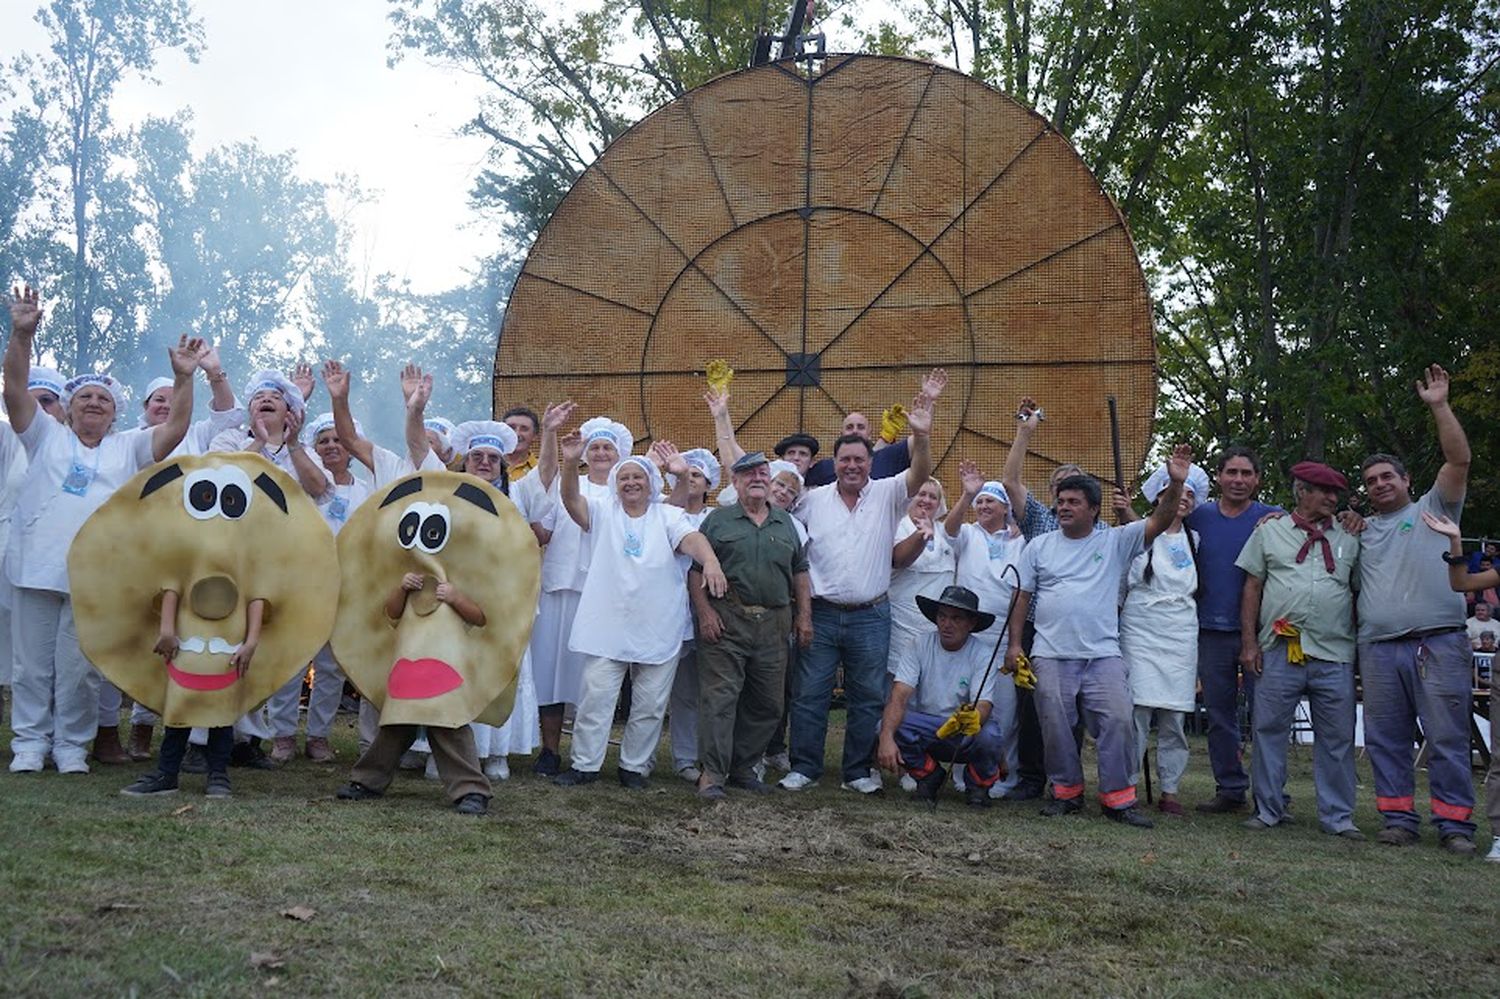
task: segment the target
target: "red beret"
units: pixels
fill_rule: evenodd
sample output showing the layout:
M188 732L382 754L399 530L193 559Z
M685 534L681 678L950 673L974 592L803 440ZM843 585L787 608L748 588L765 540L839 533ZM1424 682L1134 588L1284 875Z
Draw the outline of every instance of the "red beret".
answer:
M1290 471L1293 477L1314 485L1331 489L1348 490L1348 483L1346 477L1326 464L1313 461L1303 461L1294 465Z

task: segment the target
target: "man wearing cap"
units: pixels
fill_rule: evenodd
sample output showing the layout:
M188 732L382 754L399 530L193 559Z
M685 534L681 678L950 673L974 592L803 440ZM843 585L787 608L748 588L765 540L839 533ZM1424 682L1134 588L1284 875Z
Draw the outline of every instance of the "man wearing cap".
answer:
M787 435L772 448L777 458L789 462L795 466L799 475L805 477L820 449L820 443L815 436L800 431Z
M803 648L812 641L811 586L807 560L790 514L770 505L770 471L765 455L757 451L741 458L730 468L739 503L711 511L699 527L718 558L728 584L724 597L715 598L702 585L700 567L690 570L688 588L698 633L698 740L701 764L699 795L707 799L723 798L723 785L759 793L767 789L754 772L781 718L789 636L794 631Z
M913 442L911 466L903 477L871 480L872 445L864 436L842 436L834 444L838 481L806 491L794 511L808 531L807 555L813 592L813 641L800 659L790 718L792 770L778 783L785 790L800 790L816 782L823 772L829 707L838 666L842 663L847 711L842 763L842 787L865 794L881 791L880 777L871 768L884 696L891 612L887 602L896 532L910 500L931 475L929 437L932 421L932 400L920 394L913 401L909 422Z
M1290 516L1262 522L1252 533L1235 563L1247 574L1242 596L1240 663L1256 677L1254 712L1255 747L1251 775L1256 814L1242 824L1250 830L1267 830L1287 820L1285 794L1287 752L1295 710L1304 696L1310 703L1314 736L1314 775L1320 826L1324 832L1352 840L1365 839L1352 820L1356 790L1354 748L1355 702L1352 665L1355 653L1353 584L1360 559L1360 539L1346 532L1334 517L1340 493L1347 489L1346 477L1323 463L1304 460L1291 468L1295 506Z
M1410 495L1410 478L1402 461L1393 455L1375 453L1362 462L1361 477L1374 511L1360 537L1358 651L1364 699L1364 733L1375 782L1376 805L1386 823L1376 840L1387 845L1406 846L1419 840L1420 820L1414 805L1414 729L1419 722L1426 743L1431 815L1443 849L1469 857L1475 853L1472 813L1475 799L1470 762L1471 652L1467 639L1464 598L1449 587L1446 538L1423 528L1421 513L1460 521L1471 455L1464 431L1448 403L1449 375L1435 364L1415 386L1419 397L1431 410L1444 460L1432 487L1414 503Z
M911 644L898 666L881 725L877 758L881 767L893 771L903 767L917 783L916 795L932 805L947 775L940 761L965 762L965 796L970 807L989 807L989 788L1004 775L1001 724L992 716L993 692L1000 670L991 658L992 645L971 637L994 626L996 614L981 611L978 595L964 586L951 585L936 599L919 594L915 599L923 615L935 624L935 629L920 636Z
M847 414L841 428L841 436L859 436L871 441L872 455L870 479L894 478L912 465L914 434L900 440L901 430L905 428L905 418L898 407L893 407L882 414L881 433L877 436L872 435L869 421L863 412L854 411ZM803 473L806 487L810 489L834 482L838 474L835 458L827 458L799 468ZM930 371L919 388L919 396L926 400L929 408L936 403L947 383L947 372L941 368ZM793 435L782 442L790 441L798 435ZM778 456L783 456L778 446Z

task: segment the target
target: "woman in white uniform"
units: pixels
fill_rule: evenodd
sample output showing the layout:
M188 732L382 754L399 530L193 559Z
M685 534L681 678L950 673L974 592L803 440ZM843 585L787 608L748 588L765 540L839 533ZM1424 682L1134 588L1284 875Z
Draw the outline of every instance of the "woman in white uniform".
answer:
M11 306L12 335L4 357L4 400L13 427L27 453L29 463L7 545L4 572L16 590L12 624L14 649L12 772L40 772L49 753L61 773L88 773L88 744L99 727L99 677L79 648L69 593L67 554L74 536L90 514L137 471L168 456L186 434L192 407L192 376L205 345L185 337L169 353L174 379L174 397L168 421L155 428L113 432L113 425L125 402L122 387L108 375L79 374L65 382L62 402L69 421L67 427L42 414L28 389L33 340L41 314L37 293L29 287L15 293Z
M1198 652L1196 536L1182 522L1208 490L1207 472L1195 464L1190 467L1173 524L1133 561L1122 584L1123 600L1120 612L1119 639L1132 690L1137 747L1134 755L1138 763L1145 755L1153 718L1157 726L1158 771L1161 787L1158 809L1169 815L1184 814L1177 793L1190 756L1184 728L1185 717L1195 707ZM1166 468L1160 468L1142 485L1142 493L1153 506L1168 483Z
M994 655L995 673L990 723L1000 726L1005 777L990 787L990 796L1000 798L1019 783L1018 735L1014 678L999 672L1006 653L1007 616L1015 584L1019 582L1018 566L1026 541L1010 516L1009 496L1000 481L985 480L974 462L960 462L962 494L943 522L943 529L956 554L956 583L978 594L980 610L994 614L1002 626L975 633L971 640L979 642L986 656ZM976 517L973 523L964 523L964 518L971 506Z
M908 648L917 637L936 628L920 611L915 599L918 594L935 599L954 581L955 553L945 533L938 529L937 524L948 513L944 489L934 477L925 482L909 503L907 515L898 524L892 556L893 571L889 593L891 624L888 675L893 676Z
M689 612L684 570L675 557L684 553L703 566L705 585L718 597L728 589L713 549L680 509L661 502L661 473L644 457L624 457L609 474L607 498L586 498L580 487L577 464L585 449L584 436L577 432L561 440L561 500L564 511L588 540L590 562L569 644L571 650L587 658L573 732L571 767L554 781L567 787L598 781L622 682L628 673L632 681L631 705L621 744L618 778L628 789L644 789L661 731Z
M559 746L566 705L579 703L585 656L568 647L589 566L590 547L576 522L560 510L552 514L552 532L542 560L541 597L531 641L533 673L539 707L542 748L533 766L533 773L544 776L556 775L560 768ZM583 457L588 473L577 485L584 500L607 500L611 495L611 473L617 462L630 455L634 442L633 434L623 425L602 416L585 421L580 430ZM556 451L556 427L572 413L572 403L563 403L544 416L542 453L538 471L555 507L560 498L559 472L577 477L576 454L571 467L567 459L549 460ZM548 437L555 441L549 448Z

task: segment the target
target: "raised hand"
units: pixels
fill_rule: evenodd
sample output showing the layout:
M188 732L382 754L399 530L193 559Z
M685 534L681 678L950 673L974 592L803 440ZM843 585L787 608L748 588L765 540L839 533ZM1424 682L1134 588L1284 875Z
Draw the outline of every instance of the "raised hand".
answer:
M288 407L284 423L284 443L294 446L300 445L300 433L304 423L304 413Z
M198 366L199 360L204 347L204 341L197 338L190 338L183 334L176 347L168 348L169 362L174 375L185 376L190 376Z
M555 432L565 426L576 408L576 404L569 399L559 403L548 405L543 415L542 422L543 429Z
M934 536L934 528L932 520L929 516L918 514L911 518L917 533L921 534L926 541L931 541Z
M423 412L431 398L433 387L433 377L429 374L422 374L421 369L417 368L418 376L411 391L406 398L408 411ZM405 379L403 374L403 384Z
M1132 509L1132 502L1130 496L1122 489L1116 488L1113 492L1112 507L1118 513L1124 513Z
M290 376L290 380L301 391L304 401L310 399L316 388L316 384L310 363L298 362Z
M424 378L423 370L415 364L407 363L401 370L399 376L403 397L409 404L412 394L422 382Z
M962 460L959 466L960 480L964 495L971 499L978 494L985 481L977 463L970 460Z
M1019 428L1029 433L1037 429L1042 419L1042 409L1031 396L1027 396L1022 398L1018 406L1017 417Z
M727 390L721 392L710 388L704 392L703 397L712 417L717 420L722 417L727 418L729 414L729 405L730 395Z
M913 398L911 407L908 411L907 416L908 427L912 434L924 436L930 434L932 426L932 400L920 394Z
M664 440L660 440L653 443L650 449L650 456L658 465L671 474L679 476L687 474L689 467L687 462L672 442Z
M948 374L944 368L934 368L924 379L920 387L919 392L922 396L934 402L940 397L948 382Z
M1441 366L1434 364L1427 369L1425 381L1421 379L1417 379L1416 386L1417 393L1423 402L1431 407L1442 405L1448 401L1450 381L1449 375Z
M10 312L13 335L32 336L35 332L43 314L39 302L39 292L30 286L13 287L13 299L10 305Z
M210 378L214 378L222 373L222 363L216 346L203 341L203 348L197 360L197 366Z
M575 430L559 439L558 446L564 468L576 467L582 457L584 449L582 434Z
M322 377L331 399L347 399L350 388L350 372L338 360L326 360L322 367Z
M1190 445L1184 444L1179 444L1174 447L1172 454L1168 460L1167 465L1169 477L1172 482L1179 484L1184 483L1189 473L1193 457L1193 451Z
M1435 516L1426 511L1422 511L1422 519L1425 525L1437 533L1454 540L1461 540L1461 528L1457 523L1445 516Z

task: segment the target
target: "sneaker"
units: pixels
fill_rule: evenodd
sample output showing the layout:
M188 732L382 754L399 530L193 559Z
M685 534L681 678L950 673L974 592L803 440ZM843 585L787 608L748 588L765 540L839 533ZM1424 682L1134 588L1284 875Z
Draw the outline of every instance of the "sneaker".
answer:
M730 777L726 782L727 787L757 795L763 795L773 793L773 789L770 785L755 777L742 778Z
M212 773L208 775L205 787L205 797L219 799L226 799L232 797L232 791L228 773Z
M510 771L506 756L496 756L485 758L483 769L486 778L492 781L504 781L509 779Z
M253 738L236 744L231 752L230 766L240 766L263 771L273 771L281 769L281 765L277 763L265 752L260 739ZM195 772L207 773L206 754L203 758L203 769Z
M1039 814L1046 817L1055 817L1074 814L1082 811L1083 803L1079 798L1069 798L1067 799L1054 799L1045 806L1039 810Z
M1196 811L1205 814L1222 814L1243 811L1247 802L1243 799L1235 799L1219 794L1207 802L1202 802L1196 806Z
M10 773L33 773L42 771L45 763L45 754L37 751L24 751L15 754L9 766Z
M1386 845L1402 847L1415 844L1420 838L1417 832L1401 826L1386 826L1375 837L1377 842Z
M435 756L429 755L425 766L424 773L425 779L436 781L440 779L440 776L436 762Z
M185 751L180 768L180 773L195 774L207 774L208 768L205 747L190 743Z
M902 790L910 793L915 791L917 787L917 780L908 773L903 772L899 779L899 783Z
M787 773L777 784L780 789L788 791L799 791L816 785L817 780L794 770Z
M179 787L177 778L164 775L158 772L152 772L139 777L132 783L120 791L121 796L161 796L177 794Z
M583 772L571 767L554 777L552 782L559 786L580 786L595 783L600 779L600 774L596 772Z
M696 795L700 800L713 802L726 800L727 795L723 787L715 784L710 784L697 790Z
M926 803L931 808L935 807L939 793L948 775L946 771L939 765L934 765L933 769L924 776L919 778L915 778L916 787L914 793L916 798ZM850 786L845 784L846 789Z
M1147 818L1134 806L1119 809L1105 808L1105 814L1108 819L1122 824L1145 829L1154 828L1154 824Z
M412 750L407 750L401 757L397 768L401 770L413 771L423 769L425 762L423 758L425 754Z
M1247 830L1254 831L1265 831L1274 828L1271 824L1267 823L1257 815L1246 819L1240 823L1241 827Z
M1024 801L1037 799L1042 796L1044 787L1033 782L1023 781L1003 794L1006 801Z
M965 794L966 804L971 808L983 809L991 807L989 789L975 785L968 788Z
M82 750L69 753L60 753L54 752L53 758L58 774L73 774L85 775L91 772L87 761L87 756Z
M383 796L383 792L372 789L356 781L352 781L339 788L335 795L339 800L358 801L378 799Z
M859 793L863 795L877 794L883 790L883 783L879 775L866 775L841 784L842 789Z
M1359 830L1353 827L1349 827L1338 831L1336 835L1340 838L1351 841L1362 842L1366 840L1366 836Z
M1442 838L1441 845L1445 851L1466 857L1473 857L1476 853L1476 848L1472 838L1460 833L1455 833Z
M336 758L336 754L326 737L319 737L309 736L306 740L304 749L306 757L313 762L320 763L333 762Z
M791 772L791 764L788 752L781 752L779 753L767 755L763 757L763 763L769 769L784 772Z
M622 768L617 768L617 778L620 785L626 789L635 790L645 790L648 785L646 774Z
M472 792L462 796L454 805L454 809L458 814L470 816L478 816L486 814L488 809L489 798L481 793Z
M532 773L537 776L550 777L557 777L561 769L561 762L559 754L552 750L543 748L532 765Z
M696 765L688 764L677 769L677 775L685 781L696 784L701 776L701 771Z
M1485 861L1495 863L1500 863L1500 837L1496 837L1492 842L1491 849L1484 859Z
M273 747L269 755L270 760L279 765L289 763L296 755L296 745L294 736L278 736L273 739Z

